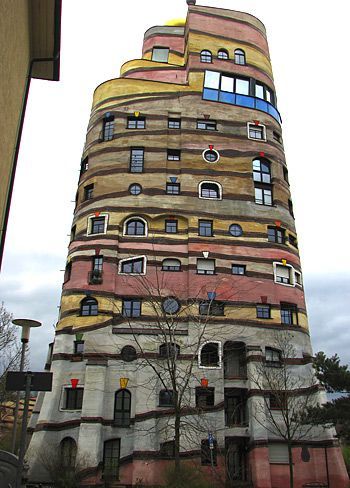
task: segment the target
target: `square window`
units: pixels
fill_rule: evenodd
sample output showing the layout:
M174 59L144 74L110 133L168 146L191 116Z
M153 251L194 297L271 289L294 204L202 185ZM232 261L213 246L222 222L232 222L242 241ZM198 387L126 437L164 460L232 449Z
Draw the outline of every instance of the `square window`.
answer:
M198 258L197 261L197 274L200 274L211 275L215 274L215 260L211 259L206 259Z
M165 47L154 47L152 51L152 61L159 62L167 63L168 62L169 52L169 48Z
M141 316L141 300L135 299L125 299L123 300L122 309L122 315L125 317L137 317Z
M280 244L284 244L285 242L285 230L280 228L274 227L268 227L268 241Z
M270 188L261 186L262 187L259 187L255 186L255 203L262 205L266 205L271 206L272 204L272 191Z
M180 184L178 183L167 183L166 186L166 194L175 195L179 195L180 193Z
M135 173L142 173L144 168L144 149L142 148L133 148L131 149L130 158L130 172Z
M174 397L173 390L169 390L165 389L159 392L159 406L170 406L170 407L174 406Z
M82 408L83 397L84 389L82 388L65 388L65 404L64 408L68 410L81 410Z
M270 305L257 305L256 308L257 318L262 318L266 319L271 318L270 307Z
M105 233L105 231L106 217L94 217L90 219L90 234L101 234Z
M145 117L141 117L129 116L127 119L127 128L130 129L145 129L146 125L146 119Z
M212 301L204 301L206 302L201 302L199 306L199 314L201 315L220 316L224 316L224 309L225 305L224 302Z
M293 270L292 266L276 263L274 264L275 268L275 282L281 284L294 286L294 279L292 278L293 274Z
M272 443L274 444L269 444L268 449L269 447L269 459L270 463L274 463L287 464L289 463L288 448L287 444L277 443Z
M179 161L181 158L181 151L176 149L168 149L167 152L167 159L173 161Z
M209 388L196 387L196 407L200 408L214 406L215 393L215 389L211 387Z
M93 198L93 196L94 184L91 184L84 187L84 200L88 200Z
M210 237L213 236L213 221L209 220L199 220L199 224L198 233L200 236Z
M237 275L245 275L246 273L246 267L245 265L241 265L233 264L231 270L232 270L232 274Z
M165 223L165 232L168 233L177 233L178 231L178 221L176 220L166 220Z
M84 350L84 341L79 340L75 340L77 341L74 341L74 353L77 354L83 354Z
M160 444L160 449L159 454L162 459L173 459L175 455L175 441L168 441Z
M215 131L217 127L217 125L216 121L198 120L197 121L197 129Z
M252 123L248 123L248 138L257 140L266 141L266 131L265 126L257 124Z
M290 245L294 246L292 247L298 248L297 241L296 237L291 234L289 234L288 238Z
M181 127L181 119L179 118L168 118L168 128L171 129L180 129Z
M266 363L274 363L279 365L281 362L281 352L275 349L265 347L265 357Z

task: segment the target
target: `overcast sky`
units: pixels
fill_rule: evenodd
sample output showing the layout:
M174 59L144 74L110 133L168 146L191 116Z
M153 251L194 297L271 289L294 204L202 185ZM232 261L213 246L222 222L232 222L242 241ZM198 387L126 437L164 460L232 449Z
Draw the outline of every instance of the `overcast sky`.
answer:
M20 152L0 283L0 299L15 317L29 317L43 322L43 328L32 331L31 344L31 368L41 370L46 358L47 344L53 339L64 269L81 158L90 111L93 91L99 83L118 76L120 66L127 60L141 57L143 34L151 26L164 24L169 19L186 16L187 6L185 0L63 0L62 23L61 78L60 82L47 82L36 80L32 82ZM338 352L344 361L350 362L350 315L348 305L350 301L349 221L348 214L350 170L349 151L347 146L350 108L348 84L348 23L350 7L344 2L253 0L204 0L196 4L245 11L256 16L266 25L278 99L278 107L283 119L283 136L292 192L314 351L323 350L330 354Z

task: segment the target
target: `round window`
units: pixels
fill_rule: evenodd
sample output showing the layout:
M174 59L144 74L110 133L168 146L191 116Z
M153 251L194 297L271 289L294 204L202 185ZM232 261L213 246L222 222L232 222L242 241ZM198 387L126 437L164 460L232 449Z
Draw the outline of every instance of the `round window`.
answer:
M166 298L163 302L163 309L166 314L176 314L180 309L180 303L174 298L168 297L170 298Z
M123 361L129 362L134 361L137 357L136 349L132 346L129 345L125 346L124 346L121 351L121 357Z
M229 231L231 235L237 237L242 235L243 233L242 227L238 224L231 224L229 228Z
M213 149L208 149L204 151L203 151L202 155L204 159L208 162L213 163L218 161L220 156L219 155L218 151L217 151Z
M142 192L142 188L141 185L137 184L132 184L131 186L130 184L129 190L130 194L134 195L138 195Z

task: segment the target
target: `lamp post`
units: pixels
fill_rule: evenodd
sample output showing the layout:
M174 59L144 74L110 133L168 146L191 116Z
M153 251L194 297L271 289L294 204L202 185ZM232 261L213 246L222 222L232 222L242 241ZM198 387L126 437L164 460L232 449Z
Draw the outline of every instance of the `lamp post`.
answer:
M30 332L30 328L35 327L39 327L43 324L35 320L27 319L16 319L11 322L15 325L22 327L21 341L22 343L21 357L20 366L20 372L23 372L25 359L26 347L29 340ZM16 438L19 406L20 394L19 390L16 395L16 399L14 417L13 427L12 434L12 443L11 450L15 455L16 445Z

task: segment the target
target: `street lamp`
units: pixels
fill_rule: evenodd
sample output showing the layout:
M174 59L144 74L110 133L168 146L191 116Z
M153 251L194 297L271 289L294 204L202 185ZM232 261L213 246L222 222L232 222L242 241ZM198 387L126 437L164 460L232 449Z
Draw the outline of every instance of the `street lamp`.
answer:
M39 327L43 324L35 320L27 319L16 319L11 322L15 325L22 327L21 341L22 343L21 357L20 366L20 372L23 372L25 359L26 346L29 341L30 332L30 328ZM12 434L12 442L11 451L15 454L16 437L19 406L20 394L19 390L16 395L16 399L14 417L13 427Z

